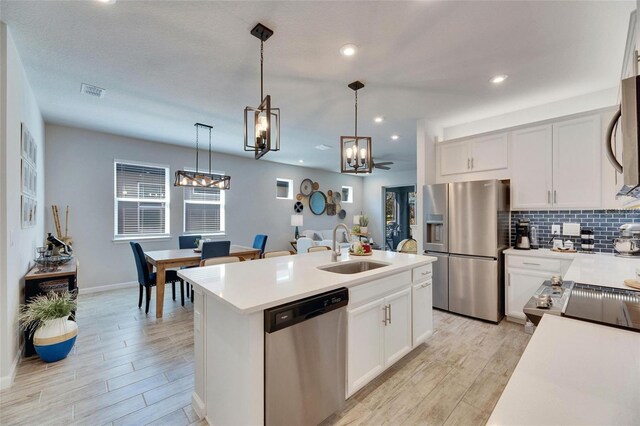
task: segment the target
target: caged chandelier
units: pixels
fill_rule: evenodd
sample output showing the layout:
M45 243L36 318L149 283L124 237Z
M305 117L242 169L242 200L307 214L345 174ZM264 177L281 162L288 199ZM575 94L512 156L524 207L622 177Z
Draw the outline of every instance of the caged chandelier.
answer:
M175 172L175 179L174 186L182 186L206 188L214 188L224 190L230 189L230 176L212 173L211 168L211 156L212 126L200 123L195 123L196 133L196 166L195 171L179 170ZM208 152L209 156L209 169L208 173L199 171L199 136L200 130L208 130L208 134L209 148Z
M358 90L364 87L364 84L359 81L355 81L347 86L355 92L355 121L354 136L340 136L341 160L341 173L361 174L365 174L371 173L373 168L372 155L372 141L371 137L362 136L358 136Z
M280 151L280 109L272 107L270 95L264 96L264 81L263 74L264 52L264 42L273 35L273 31L259 22L251 31L251 34L260 40L260 96L261 102L258 108L251 107L247 106L244 111L244 151L253 151L255 154L255 159L259 159L270 151Z

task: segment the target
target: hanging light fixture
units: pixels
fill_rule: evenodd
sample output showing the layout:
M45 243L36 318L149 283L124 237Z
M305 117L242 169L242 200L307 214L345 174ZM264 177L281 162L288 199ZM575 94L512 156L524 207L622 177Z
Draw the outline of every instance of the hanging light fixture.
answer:
M355 92L355 123L354 136L340 136L341 158L341 173L363 174L371 172L373 168L372 155L372 137L358 136L358 90L364 87L364 84L359 81L355 81L347 86Z
M260 96L261 102L258 108L255 108L247 106L244 111L244 151L254 151L255 155L255 159L259 159L269 151L280 151L280 109L271 107L271 99L270 95L264 96L263 65L264 59L264 42L273 35L273 31L260 23L258 23L251 31L252 35L260 39L260 88L261 92Z
M181 186L213 188L224 190L230 189L230 176L212 173L211 168L212 138L212 126L200 123L195 123L196 133L196 167L194 171L179 170L175 172L175 179L174 186ZM209 148L208 152L209 156L209 169L208 173L199 171L199 136L200 130L208 130L208 134Z

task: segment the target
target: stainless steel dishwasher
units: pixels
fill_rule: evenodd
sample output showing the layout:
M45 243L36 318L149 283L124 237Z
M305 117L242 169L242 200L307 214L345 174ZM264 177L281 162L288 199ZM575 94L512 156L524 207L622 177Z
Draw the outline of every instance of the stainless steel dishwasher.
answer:
M348 289L342 288L336 290L265 310L265 424L270 426L301 425L317 425L329 416L343 407L345 399L346 341L346 306L348 302Z

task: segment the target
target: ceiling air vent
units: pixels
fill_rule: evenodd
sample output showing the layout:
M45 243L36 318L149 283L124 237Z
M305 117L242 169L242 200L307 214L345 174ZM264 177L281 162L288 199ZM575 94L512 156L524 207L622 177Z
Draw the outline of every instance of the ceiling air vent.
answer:
M106 90L102 88L88 84L84 83L82 83L80 93L99 98L103 98L106 92Z

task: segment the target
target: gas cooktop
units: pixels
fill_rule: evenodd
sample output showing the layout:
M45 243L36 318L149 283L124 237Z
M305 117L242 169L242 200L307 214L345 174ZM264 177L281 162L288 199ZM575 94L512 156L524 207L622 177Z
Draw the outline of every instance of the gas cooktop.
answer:
M640 332L640 291L613 288L574 283L568 302L562 312L563 316Z

